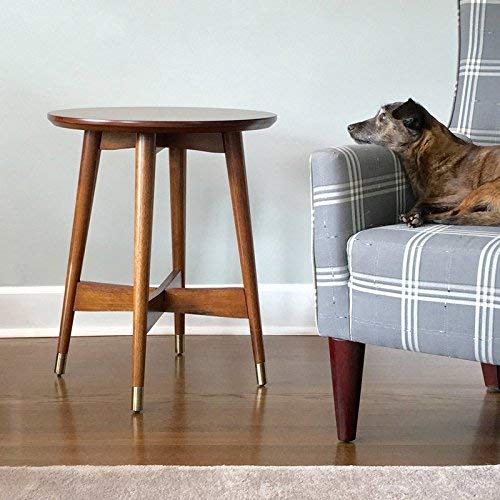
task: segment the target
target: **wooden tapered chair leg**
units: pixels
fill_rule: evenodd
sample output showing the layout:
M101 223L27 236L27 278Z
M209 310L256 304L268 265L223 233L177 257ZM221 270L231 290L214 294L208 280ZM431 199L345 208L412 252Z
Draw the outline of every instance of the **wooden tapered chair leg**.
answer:
M329 338L329 347L336 422L338 439L347 442L353 441L356 437L357 423L358 419L365 349L365 344L344 340Z
M80 280L89 227L100 155L101 132L85 131L84 136L80 168L71 239L70 249L67 270L58 344L54 371L59 376L64 375L74 317L74 307L77 285Z
M137 134L136 149L135 192L134 253L133 323L132 370L132 411L139 412L143 410L143 395L145 370L146 338L148 327L148 308L151 250L153 212L156 146L154 134L142 134Z
M173 270L181 272L181 286L185 287L185 256L186 234L186 150L179 148L169 148L170 184L171 218L172 240L172 248ZM182 355L184 352L185 314L174 313L175 337L175 351L176 355Z
M500 365L494 365L483 363L481 365L483 374L484 382L488 392L500 392Z
M244 289L247 309L258 385L263 387L266 383L265 359L259 303L251 221L242 136L241 132L226 132L223 136L234 218L235 222Z

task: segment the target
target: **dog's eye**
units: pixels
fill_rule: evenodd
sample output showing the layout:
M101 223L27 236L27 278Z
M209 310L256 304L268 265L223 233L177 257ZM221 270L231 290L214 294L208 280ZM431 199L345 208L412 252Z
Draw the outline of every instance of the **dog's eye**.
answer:
M379 113L379 121L384 121L386 117L385 113L381 113L380 115Z

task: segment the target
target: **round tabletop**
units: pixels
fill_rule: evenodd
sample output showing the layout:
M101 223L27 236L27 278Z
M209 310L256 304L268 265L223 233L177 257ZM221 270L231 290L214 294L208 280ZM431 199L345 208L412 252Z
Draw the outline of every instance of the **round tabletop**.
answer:
M56 126L73 129L103 131L145 133L190 132L223 132L253 130L269 128L277 119L276 114L260 111L217 108L165 107L103 107L101 108L90 108L59 110L48 113L48 119Z

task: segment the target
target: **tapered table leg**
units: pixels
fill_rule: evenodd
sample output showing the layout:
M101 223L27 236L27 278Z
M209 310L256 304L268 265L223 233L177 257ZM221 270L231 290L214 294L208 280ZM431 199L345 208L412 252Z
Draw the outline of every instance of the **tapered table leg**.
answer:
M365 348L365 344L344 340L329 338L329 347L331 367L331 371L338 440L348 442L355 440L357 427L363 371Z
M231 195L239 252L250 330L258 385L263 387L266 383L265 359L260 312L258 294L257 281L249 201L244 154L241 132L228 132L223 134L224 144Z
M181 286L185 287L185 256L186 234L186 150L178 148L170 148L169 153L170 175L171 224L172 234L172 248L173 270L181 272ZM184 354L185 314L177 313L174 314L175 334L175 351L178 356Z
M500 392L500 366L483 363L481 365L483 374L484 382L488 392Z
M134 279L133 302L133 336L132 359L132 411L139 412L143 410L143 396L145 364L150 268L154 191L155 165L156 146L154 134L138 134L136 145L136 161L134 244Z
M74 307L77 285L80 280L91 214L99 163L101 132L85 131L84 136L80 168L70 248L67 270L58 345L54 372L59 376L65 372L66 359L69 348L70 340L74 317Z

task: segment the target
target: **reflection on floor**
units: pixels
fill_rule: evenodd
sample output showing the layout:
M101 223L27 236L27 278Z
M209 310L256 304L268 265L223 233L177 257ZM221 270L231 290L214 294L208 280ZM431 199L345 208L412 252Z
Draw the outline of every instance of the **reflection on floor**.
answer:
M95 464L315 464L403 465L480 464L500 463L500 394L487 394L483 386L479 364L368 346L357 442L353 445L336 442L326 340L318 337L266 337L269 383L266 388L256 389L249 337L235 336L195 336L186 338L186 357L174 357L173 337L152 337L148 338L147 366L144 415L132 415L129 410L131 337L73 338L65 378L57 379L52 372L56 339L0 340L0 465Z

